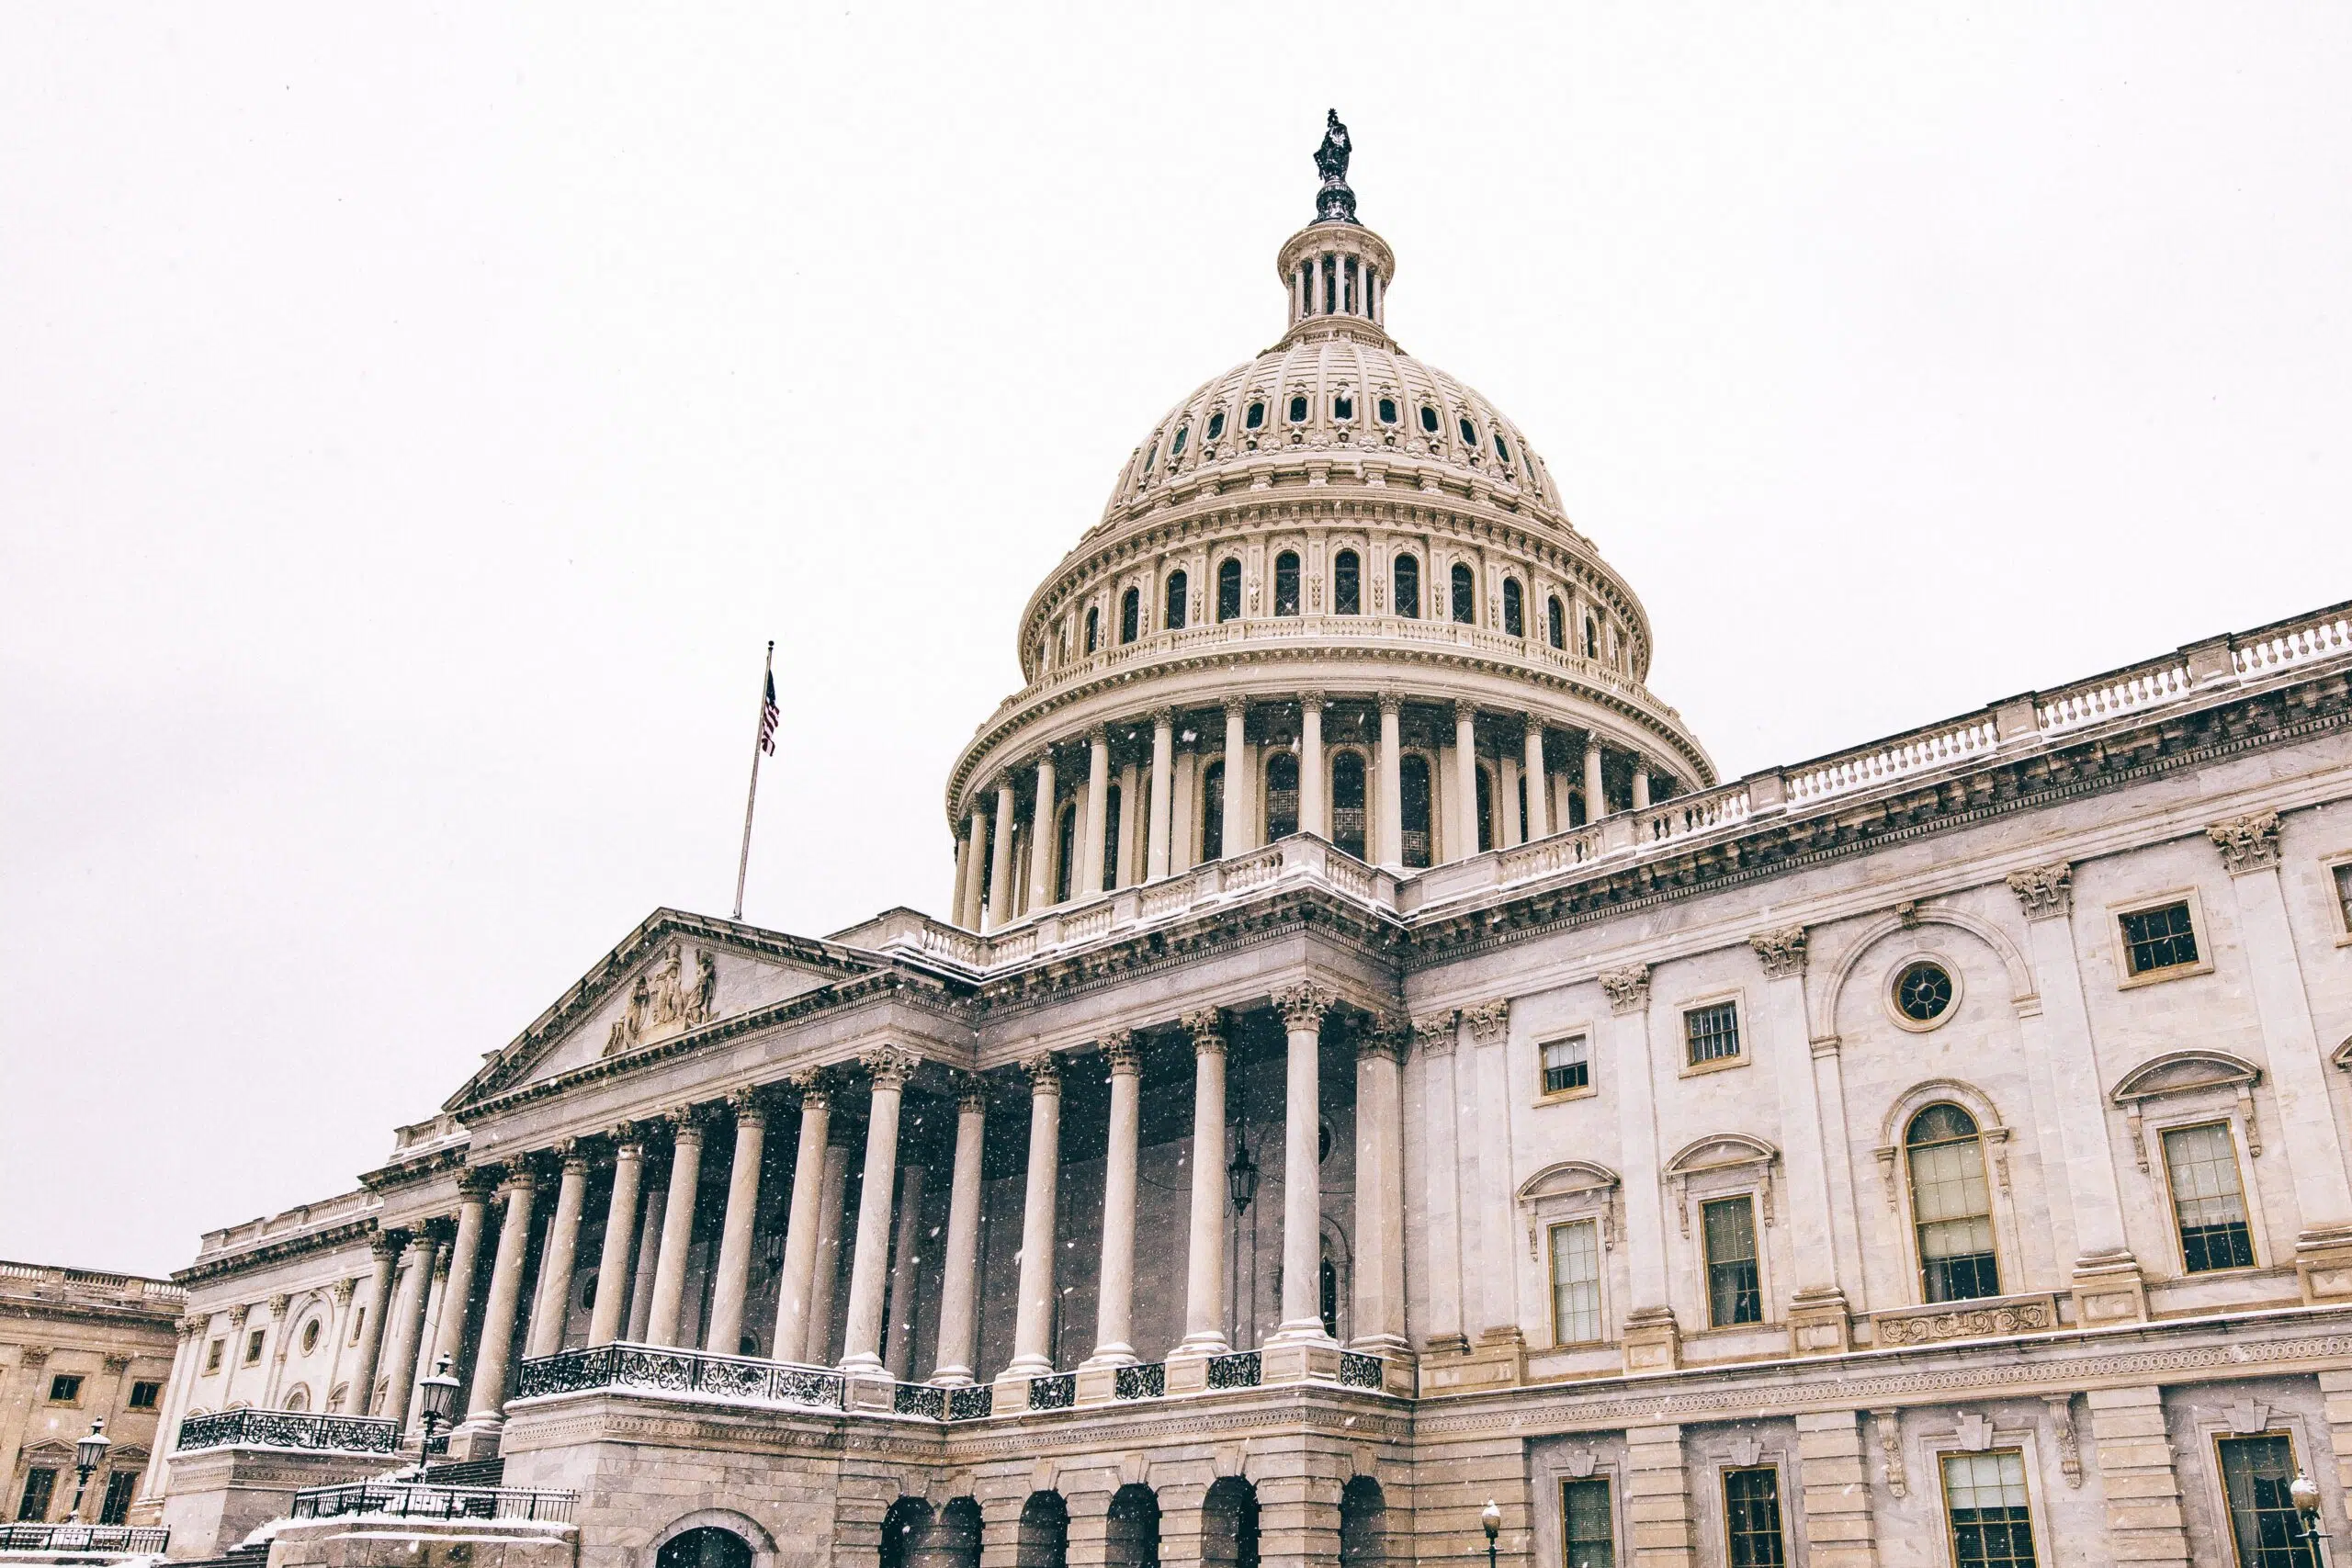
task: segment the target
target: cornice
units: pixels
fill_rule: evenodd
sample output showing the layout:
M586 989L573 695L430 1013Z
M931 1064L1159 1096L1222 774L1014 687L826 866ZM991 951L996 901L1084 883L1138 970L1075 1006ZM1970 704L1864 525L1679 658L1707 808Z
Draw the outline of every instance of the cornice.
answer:
M393 1160L374 1170L363 1173L358 1179L366 1190L380 1194L421 1182L464 1166L470 1139L446 1144L422 1156L406 1160Z
M174 1283L188 1287L323 1251L332 1251L367 1239L377 1231L377 1220L373 1215L349 1220L314 1231L277 1238L250 1248L203 1258L170 1276Z

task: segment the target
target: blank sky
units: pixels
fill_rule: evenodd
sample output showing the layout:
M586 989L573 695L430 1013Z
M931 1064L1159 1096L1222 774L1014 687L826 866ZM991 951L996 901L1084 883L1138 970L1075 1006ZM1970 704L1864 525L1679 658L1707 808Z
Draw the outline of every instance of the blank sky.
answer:
M2334 6L1470 7L652 8L14 6L0 28L0 1257L163 1272L187 1262L200 1231L340 1191L655 906L727 911L763 642L775 637L785 729L763 789L748 918L819 935L895 904L943 909L952 870L941 790L953 752L1016 682L1014 621L1029 591L1093 520L1131 447L1180 395L1279 335L1275 247L1314 212L1311 154L1329 105L1351 126L1362 215L1398 253L1391 328L1510 412L1547 457L1573 518L1645 598L1657 635L1653 687L1682 710L1727 776L1830 750L2350 595L2352 12Z

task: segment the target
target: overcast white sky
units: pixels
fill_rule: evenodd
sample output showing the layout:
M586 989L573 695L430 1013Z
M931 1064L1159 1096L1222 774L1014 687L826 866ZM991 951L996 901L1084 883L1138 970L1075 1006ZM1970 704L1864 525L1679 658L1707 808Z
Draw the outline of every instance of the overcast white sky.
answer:
M656 905L727 911L763 641L776 637L784 744L763 782L748 917L819 935L899 902L941 910L952 870L941 792L953 751L1017 681L1012 634L1024 595L1097 513L1121 461L1166 406L1279 333L1278 243L1313 214L1312 153L1329 105L1351 126L1362 213L1400 257L1390 323L1404 344L1496 399L1547 455L1573 517L1642 593L1657 627L1656 691L1684 711L1727 775L1839 747L2351 594L2352 12L2340 6L1406 7L638 7L13 6L0 21L0 1257L161 1272L187 1263L199 1231L338 1192Z

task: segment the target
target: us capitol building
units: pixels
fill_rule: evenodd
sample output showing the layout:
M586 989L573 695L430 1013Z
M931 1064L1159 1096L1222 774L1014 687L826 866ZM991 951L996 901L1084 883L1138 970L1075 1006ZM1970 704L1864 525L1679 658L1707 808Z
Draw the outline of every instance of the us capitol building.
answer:
M1390 337L1391 246L1357 219L1336 117L1321 152L1318 215L1275 253L1283 329L1271 347L1188 392L1136 445L1102 513L1021 612L1022 688L982 722L946 780L956 857L950 919L896 908L821 941L665 908L630 932L346 1191L203 1236L134 1521L169 1525L174 1556L214 1557L272 1518L366 1533L332 1489L415 1463L437 1397L430 1483L459 1516L424 1559L632 1568L1463 1562L1486 1551L1488 1500L1503 1563L1940 1568L2101 1562L2319 1565L2290 1487L2307 1472L2327 1545L2345 1552L2352 1452L2352 605L2204 641L1826 756L1730 780L1647 680L1655 633L1639 597L1570 521L1534 441L1482 396Z

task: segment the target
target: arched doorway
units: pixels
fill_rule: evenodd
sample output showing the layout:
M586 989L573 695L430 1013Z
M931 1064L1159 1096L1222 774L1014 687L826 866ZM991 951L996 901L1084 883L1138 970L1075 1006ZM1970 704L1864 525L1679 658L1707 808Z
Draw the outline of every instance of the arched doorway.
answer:
M1241 1477L1224 1477L1211 1486L1204 1501L1202 1562L1209 1568L1259 1568L1260 1555L1259 1503L1253 1483Z
M879 1544L879 1568L908 1568L916 1561L918 1543L931 1529L933 1516L927 1503L919 1497L901 1496L889 1506L882 1522Z
M1359 1565L1385 1562L1386 1530L1385 1495L1375 1478L1359 1475L1348 1483L1340 1498L1340 1562L1343 1568L1355 1568Z
M1114 1568L1157 1568L1159 1562L1159 1509L1155 1493L1148 1486L1135 1483L1122 1487L1114 1496L1109 1510L1105 1562Z
M1066 1568L1069 1513L1066 1502L1057 1492L1034 1492L1024 1505L1018 1524L1014 1562L1016 1568Z
M951 1500L933 1517L926 1529L910 1538L910 1547L904 1568L978 1568L981 1536L981 1514L975 1500L967 1496Z
M751 1568L752 1554L751 1546L741 1536L718 1527L704 1527L684 1532L662 1545L656 1557L656 1568Z

